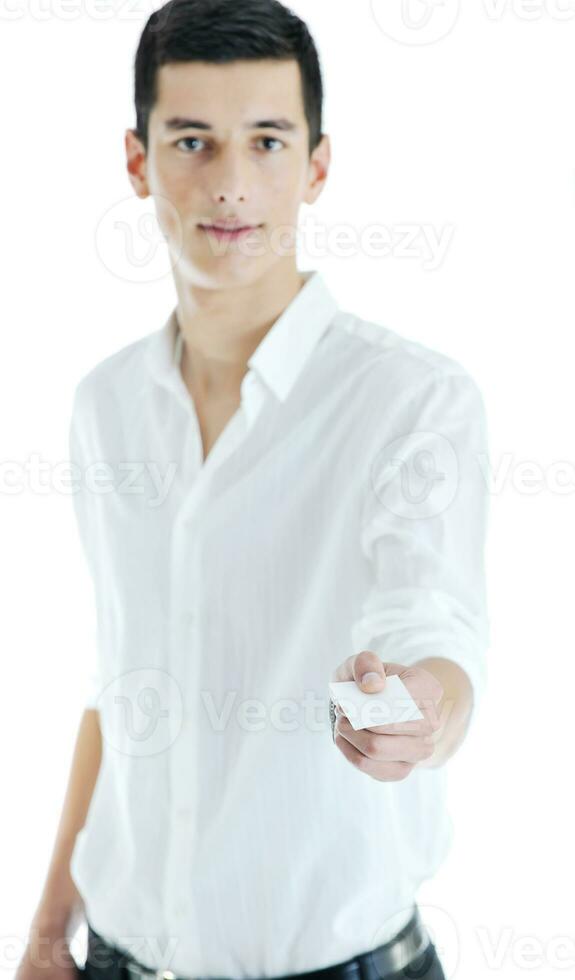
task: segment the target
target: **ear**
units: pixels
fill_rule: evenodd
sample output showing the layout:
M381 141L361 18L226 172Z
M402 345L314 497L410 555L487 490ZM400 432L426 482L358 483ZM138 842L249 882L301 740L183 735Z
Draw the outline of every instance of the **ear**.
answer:
M319 196L327 179L331 157L331 148L328 134L322 134L321 140L312 153L309 163L309 173L307 186L303 201L308 204L313 204Z
M126 129L125 136L126 164L130 182L137 196L141 198L146 198L150 193L147 182L146 167L146 152L143 144L133 129Z

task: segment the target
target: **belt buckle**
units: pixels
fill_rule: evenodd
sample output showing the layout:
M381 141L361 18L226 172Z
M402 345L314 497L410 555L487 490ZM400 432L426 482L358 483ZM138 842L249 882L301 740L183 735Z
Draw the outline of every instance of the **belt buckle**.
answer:
M170 970L164 970L160 969L156 970L144 966L133 959L129 959L124 966L134 980L177 980L175 973Z

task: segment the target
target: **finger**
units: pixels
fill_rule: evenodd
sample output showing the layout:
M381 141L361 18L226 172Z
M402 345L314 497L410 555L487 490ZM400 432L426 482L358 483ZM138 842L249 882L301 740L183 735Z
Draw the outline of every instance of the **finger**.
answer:
M371 651L362 651L356 655L353 664L353 679L360 688L370 692L380 691L384 689L386 676L383 664L379 656Z
M380 674L383 679L385 676L384 666L380 657L372 651L365 651L350 655L337 669L331 679L335 682L350 681L354 680L361 685L361 678L365 672L374 672ZM365 690L372 690L372 688L368 685ZM375 684L373 689L379 689Z
M339 734L365 756L376 761L385 762L408 762L414 764L430 757L434 749L433 742L430 736L417 737L410 735L384 735L376 733L368 729L355 730L344 716L339 716L336 722L334 733Z
M335 743L344 756L354 767L380 781L395 781L405 779L413 769L413 764L405 762L379 762L366 756L344 738L342 734L335 732Z

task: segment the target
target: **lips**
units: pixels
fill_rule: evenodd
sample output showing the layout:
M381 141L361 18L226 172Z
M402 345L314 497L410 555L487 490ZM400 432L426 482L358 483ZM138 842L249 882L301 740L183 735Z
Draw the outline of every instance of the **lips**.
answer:
M240 242L251 236L252 232L258 230L261 226L236 224L231 226L218 224L216 225L199 225L200 230L203 230L209 238L224 243L233 243Z
M206 229L214 229L226 232L234 232L250 230L260 226L259 225L247 224L236 220L232 221L218 221L211 223L204 223L200 224L200 227Z

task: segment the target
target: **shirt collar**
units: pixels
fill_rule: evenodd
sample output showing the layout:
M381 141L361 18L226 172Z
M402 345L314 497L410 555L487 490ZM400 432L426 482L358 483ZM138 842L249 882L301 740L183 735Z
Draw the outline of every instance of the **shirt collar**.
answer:
M320 272L312 269L301 272L304 282L297 294L274 322L248 360L248 366L281 401L285 400L311 353L339 309L339 305ZM183 340L174 308L162 328L153 333L147 350L148 366L157 382L172 385L176 374L181 376L179 369Z

